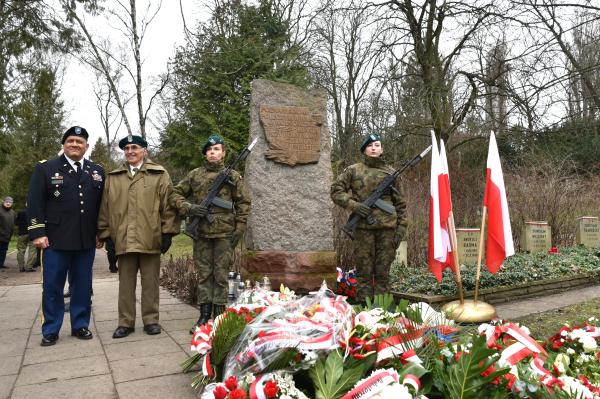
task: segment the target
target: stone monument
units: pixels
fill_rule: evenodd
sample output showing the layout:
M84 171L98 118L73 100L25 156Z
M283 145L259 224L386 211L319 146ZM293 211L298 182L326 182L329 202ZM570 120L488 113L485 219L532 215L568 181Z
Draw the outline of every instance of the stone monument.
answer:
M332 173L330 157L331 143L326 121L326 92L319 90L305 90L292 85L259 79L252 82L250 141L258 137L258 142L246 161L244 178L252 198L252 205L246 235L246 252L242 261L244 277L259 280L268 275L274 289L283 283L292 289L304 292L318 288L324 279L328 279L331 288L335 280L335 256L333 238L332 202L329 195Z
M457 244L460 264L477 264L479 247L480 233L480 228L456 228ZM484 244L484 251L482 254L482 262L485 262L485 242Z
M526 221L521 241L521 246L523 251L532 253L541 252L547 252L551 247L551 228L546 221Z
M583 245L587 247L594 248L600 247L600 222L598 217L594 217L586 216L578 219L576 237L576 243L579 245Z

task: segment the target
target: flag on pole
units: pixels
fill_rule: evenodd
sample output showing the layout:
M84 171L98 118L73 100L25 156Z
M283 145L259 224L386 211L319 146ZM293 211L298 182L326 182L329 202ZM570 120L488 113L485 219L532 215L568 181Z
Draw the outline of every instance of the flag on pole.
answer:
M486 256L486 266L491 273L496 273L502 264L504 259L514 254L514 247L503 175L496 141L494 133L491 131L487 163L487 173L486 186L484 198L484 205L487 209L488 214L487 231Z
M442 280L442 272L444 268L450 267L454 270L450 254L451 250L447 224L448 218L451 208L451 204L449 188L449 182L444 175L444 166L438 148L434 132L432 130L432 150L431 167L430 190L429 234L428 251L428 262L430 270L440 283Z
M452 208L451 192L450 187L449 172L444 141L440 139L440 161L442 168L442 173L439 181L440 203L440 221L442 228L442 245L446 252L445 263L448 265L445 267L451 267L453 271L455 271L454 264L454 260L452 256L452 249L449 237L450 229L448 222Z

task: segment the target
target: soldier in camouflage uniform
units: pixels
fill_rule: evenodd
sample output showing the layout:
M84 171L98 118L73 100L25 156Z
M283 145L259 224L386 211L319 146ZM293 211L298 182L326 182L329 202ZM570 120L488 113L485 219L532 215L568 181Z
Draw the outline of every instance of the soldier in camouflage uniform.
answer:
M190 331L194 332L195 326L204 324L210 319L214 303L214 317L221 313L227 301L227 276L232 266L234 249L245 232L247 219L250 209L250 199L247 193L240 174L233 170L230 176L231 184L226 184L219 193L219 197L233 203L233 209L226 209L215 206L211 209L215 221L211 224L206 220L207 209L199 205L206 196L214 180L224 168L225 147L223 139L217 135L211 135L202 150L206 158L204 166L194 169L175 187L171 202L179 211L181 215L200 218L198 229L198 240L193 242L194 262L200 278L198 286L198 301L200 305L200 317Z
M390 214L378 208L370 208L362 203L386 176L394 171L392 167L386 165L384 160L381 156L383 152L379 134L369 134L360 148L364 155L364 160L348 167L340 174L331 186L331 197L334 203L362 217L354 235L354 258L357 274L357 301L364 301L365 297L388 292L389 268L395 257L396 250L406 231L406 203L399 182L396 181L395 189L385 194L381 199L393 205L396 211ZM369 225L366 219L369 215L374 219L374 223Z

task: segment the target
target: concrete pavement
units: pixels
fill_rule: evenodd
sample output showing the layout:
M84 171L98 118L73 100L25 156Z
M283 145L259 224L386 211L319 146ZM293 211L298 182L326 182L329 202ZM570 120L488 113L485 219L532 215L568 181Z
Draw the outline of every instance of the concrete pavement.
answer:
M112 339L112 334L117 325L117 303L118 283L117 274L102 273L108 268L104 256L98 256L94 268L94 293L90 329L94 335L93 340L83 341L70 336L70 321L67 313L61 331L60 338L56 345L49 347L40 347L41 333L40 316L41 284L11 285L0 286L0 398L192 398L197 397L190 385L192 376L182 374L180 365L188 356L190 344L189 328L198 315L198 311L191 306L183 303L162 289L160 295L160 322L163 328L162 334L151 336L144 333L139 304L140 286L138 280L137 297L137 310L138 320L135 333L123 339ZM8 265L14 273L13 265L9 257ZM105 275L101 279L95 275Z

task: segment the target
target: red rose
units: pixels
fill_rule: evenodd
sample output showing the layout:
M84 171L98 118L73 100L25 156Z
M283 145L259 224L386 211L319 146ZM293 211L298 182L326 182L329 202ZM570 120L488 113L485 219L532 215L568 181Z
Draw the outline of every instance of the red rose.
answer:
M229 392L224 386L220 385L219 385L213 390L213 394L215 398L216 399L225 399L227 396Z
M245 391L241 389L235 389L229 393L229 399L247 399L247 396Z
M226 387L229 391L232 391L236 389L238 384L237 380L235 376L231 376L224 382Z
M277 383L273 381L267 381L265 385L263 391L267 398L274 398L277 394L279 390Z

